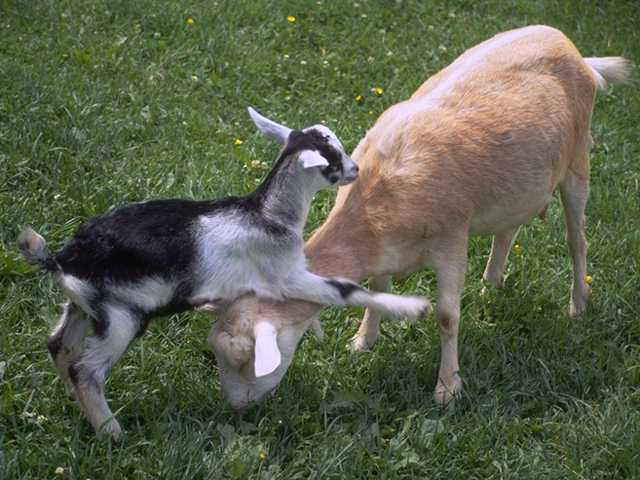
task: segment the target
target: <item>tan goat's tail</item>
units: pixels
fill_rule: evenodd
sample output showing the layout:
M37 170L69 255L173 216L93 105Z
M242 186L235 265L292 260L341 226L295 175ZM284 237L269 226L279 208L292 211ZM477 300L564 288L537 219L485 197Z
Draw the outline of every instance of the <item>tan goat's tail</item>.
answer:
M633 65L630 61L623 57L591 57L583 59L590 68L595 78L600 89L604 89L608 83L615 84L619 84L627 82L630 78L633 70Z

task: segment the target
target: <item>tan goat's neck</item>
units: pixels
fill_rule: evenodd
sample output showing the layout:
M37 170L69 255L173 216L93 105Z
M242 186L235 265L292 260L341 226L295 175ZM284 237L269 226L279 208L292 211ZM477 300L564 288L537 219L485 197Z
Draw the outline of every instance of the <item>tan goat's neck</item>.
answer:
M357 212L358 208L351 205L349 209L343 206L335 207L323 225L317 229L305 245L305 253L310 271L320 275L344 277L355 281L359 281L369 276L372 272L371 268L376 259L376 254L378 247L376 240L368 230L367 223L363 221L363 212Z

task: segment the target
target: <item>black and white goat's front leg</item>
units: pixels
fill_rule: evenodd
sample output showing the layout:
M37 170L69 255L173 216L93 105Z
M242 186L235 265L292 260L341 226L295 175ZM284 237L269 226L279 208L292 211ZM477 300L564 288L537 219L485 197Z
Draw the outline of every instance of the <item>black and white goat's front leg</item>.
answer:
M414 319L421 317L431 311L431 305L425 298L412 296L403 296L377 292L372 292L347 279L332 277L322 277L307 271L289 275L284 286L284 295L289 298L308 301L324 305L353 306L365 307L379 312L384 315Z
M129 344L139 332L140 318L127 307L120 305L108 305L102 309L101 314L94 324L94 335L85 338L82 352L75 362L69 366L69 376L74 385L77 398L84 413L98 434L107 434L117 439L121 433L121 429L107 403L105 396L104 385L110 370L126 351Z

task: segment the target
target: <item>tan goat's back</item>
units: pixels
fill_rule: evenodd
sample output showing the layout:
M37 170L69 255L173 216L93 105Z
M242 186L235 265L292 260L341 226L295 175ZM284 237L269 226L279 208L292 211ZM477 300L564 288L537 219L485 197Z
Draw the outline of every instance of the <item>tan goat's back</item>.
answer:
M491 234L523 223L543 210L568 168L588 174L591 112L597 84L594 76L573 44L560 32L550 27L533 26L500 34L467 51L448 67L426 81L410 99L387 109L353 154L361 168L361 179L351 189L355 195L349 195L349 188L340 193L339 203L361 197L361 188L372 190L362 197L369 199L373 230L390 231L402 236L410 232L423 236L434 235L457 224L479 234ZM366 182L368 176L378 177L377 182ZM388 201L380 202L377 195L388 196ZM403 188L387 188L392 184Z

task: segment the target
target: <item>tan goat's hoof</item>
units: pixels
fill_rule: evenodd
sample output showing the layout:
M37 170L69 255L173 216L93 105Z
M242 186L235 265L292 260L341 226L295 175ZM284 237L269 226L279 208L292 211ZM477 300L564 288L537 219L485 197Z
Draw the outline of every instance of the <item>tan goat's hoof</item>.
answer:
M370 337L357 333L351 340L350 346L352 351L359 352L363 352L370 351L373 347L379 338L379 334Z
M463 388L463 381L457 373L450 378L445 383L442 378L439 379L434 394L434 402L441 406L445 407L455 401L461 395Z
M591 288L587 288L582 295L576 295L572 296L570 303L569 310L569 316L574 317L578 316L582 314L587 310L591 293Z

